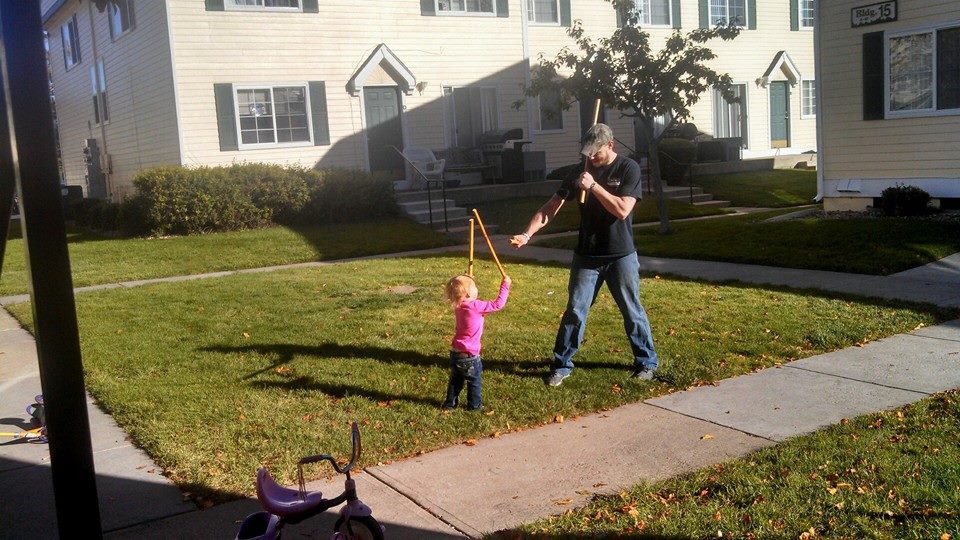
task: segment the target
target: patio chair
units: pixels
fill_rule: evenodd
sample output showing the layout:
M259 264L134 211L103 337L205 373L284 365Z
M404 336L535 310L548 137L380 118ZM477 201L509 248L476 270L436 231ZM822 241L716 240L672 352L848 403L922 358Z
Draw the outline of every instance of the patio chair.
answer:
M425 184L428 183L433 187L440 187L444 181L445 159L437 159L431 149L419 147L405 147L402 153L404 157L413 167L415 171L414 177L423 177ZM414 178L414 185L418 182L418 178Z

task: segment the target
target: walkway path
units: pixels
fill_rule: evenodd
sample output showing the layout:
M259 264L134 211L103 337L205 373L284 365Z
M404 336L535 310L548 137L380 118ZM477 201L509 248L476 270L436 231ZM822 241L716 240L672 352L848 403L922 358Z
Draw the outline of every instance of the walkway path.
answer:
M900 406L960 385L960 320L805 359L702 387L539 428L478 441L475 446L455 446L396 463L371 468L358 477L358 490L388 528L389 538L463 538L513 526L559 512L588 500L595 493L610 493L642 481L654 481L727 460L860 414ZM128 443L113 421L91 403L89 407L104 526L109 538L196 538L229 537L238 529L241 518L259 508L254 500L242 500L197 512L139 449ZM789 287L813 288L960 307L960 258L958 254L926 267L884 277L730 264L641 257L643 270L711 281L729 280ZM6 486L0 511L0 522L19 537L54 537L56 528L45 445L0 445L0 481ZM39 389L34 342L5 312L0 311L0 381L0 411L15 415ZM532 246L510 253L548 261L568 261L571 253ZM289 531L296 535L329 530L334 516L329 512ZM506 236L494 239L498 252L507 253ZM432 252L465 249L461 246ZM336 484L323 491L337 492Z

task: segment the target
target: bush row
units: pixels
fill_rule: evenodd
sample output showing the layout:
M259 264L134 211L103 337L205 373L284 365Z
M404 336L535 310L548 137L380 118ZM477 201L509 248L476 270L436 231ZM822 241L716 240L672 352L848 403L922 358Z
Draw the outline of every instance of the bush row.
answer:
M244 164L225 167L199 167L163 166L142 171L133 179L136 194L122 203L85 199L72 208L77 225L107 231L120 231L126 234L179 235L260 228L274 224L295 225L334 223L363 218L375 218L399 214L390 180L367 172L343 169L313 170L264 164Z

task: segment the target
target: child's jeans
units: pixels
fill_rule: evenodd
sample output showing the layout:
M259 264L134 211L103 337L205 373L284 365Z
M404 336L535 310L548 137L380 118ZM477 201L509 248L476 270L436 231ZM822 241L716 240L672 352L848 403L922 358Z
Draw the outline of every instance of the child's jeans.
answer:
M483 367L480 356L456 351L450 351L451 369L446 398L443 404L443 408L453 408L457 406L459 395L465 383L467 387L467 400L468 408L472 410L478 409L482 406L481 395L482 384L481 379Z

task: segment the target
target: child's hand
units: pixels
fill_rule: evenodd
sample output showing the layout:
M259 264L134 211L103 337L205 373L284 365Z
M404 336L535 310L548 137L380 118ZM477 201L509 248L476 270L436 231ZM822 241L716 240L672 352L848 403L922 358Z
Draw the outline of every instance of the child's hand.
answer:
M508 275L504 275L502 280L503 282L504 283L508 285L508 286L512 284L512 280Z

